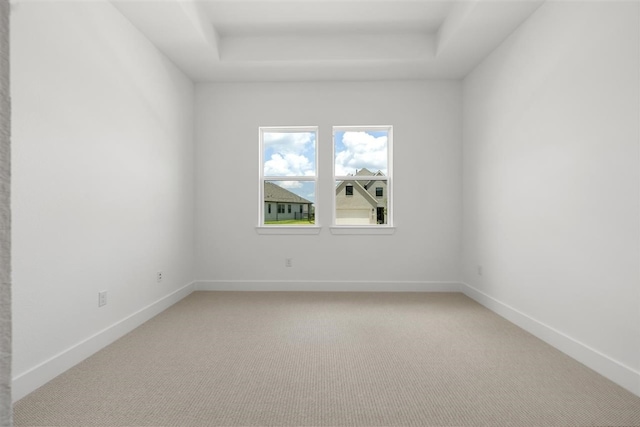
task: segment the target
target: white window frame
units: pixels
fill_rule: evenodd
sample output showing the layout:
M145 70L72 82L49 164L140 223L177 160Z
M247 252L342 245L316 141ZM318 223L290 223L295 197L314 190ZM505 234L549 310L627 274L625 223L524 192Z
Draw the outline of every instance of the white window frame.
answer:
M258 203L258 224L255 230L260 234L320 234L318 201L319 197L319 182L318 178L319 174L319 130L318 126L262 126L258 128L259 136L259 180ZM276 133L297 132L314 132L316 136L315 141L315 176L271 176L265 177L264 172L264 153L263 134L272 132ZM314 210L315 219L313 225L297 225L293 226L265 225L264 220L265 216L264 187L266 181L297 181L314 182L315 193Z
M332 188L334 189L332 196L332 224L330 228L332 234L392 234L396 231L393 220L394 210L392 198L394 194L393 187L393 125L373 125L371 126L333 126L332 131ZM387 152L387 175L383 177L375 177L375 181L386 181L387 187L387 224L375 225L336 225L336 202L335 185L337 181L372 181L372 176L336 176L335 165L336 147L335 134L340 131L388 131Z

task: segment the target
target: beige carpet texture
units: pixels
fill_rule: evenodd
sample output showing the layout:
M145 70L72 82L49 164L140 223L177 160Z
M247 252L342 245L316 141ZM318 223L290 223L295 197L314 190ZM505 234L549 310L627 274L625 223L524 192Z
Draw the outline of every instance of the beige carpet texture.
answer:
M15 426L468 426L640 426L640 398L620 387L459 293L196 292L13 405Z

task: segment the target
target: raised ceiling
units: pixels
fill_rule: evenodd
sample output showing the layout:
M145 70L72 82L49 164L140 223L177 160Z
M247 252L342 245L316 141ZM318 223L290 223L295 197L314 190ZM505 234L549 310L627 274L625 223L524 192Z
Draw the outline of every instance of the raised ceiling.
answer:
M153 43L195 82L233 81L383 80L462 78L536 10L545 0L213 0L112 0L113 4Z

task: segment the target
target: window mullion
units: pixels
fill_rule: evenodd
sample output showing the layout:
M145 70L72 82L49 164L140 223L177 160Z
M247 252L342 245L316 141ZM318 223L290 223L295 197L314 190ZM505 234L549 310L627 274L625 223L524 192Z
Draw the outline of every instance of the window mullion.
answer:
M316 181L318 177L314 176L310 176L306 175L308 176L271 176L263 177L262 180L267 181Z

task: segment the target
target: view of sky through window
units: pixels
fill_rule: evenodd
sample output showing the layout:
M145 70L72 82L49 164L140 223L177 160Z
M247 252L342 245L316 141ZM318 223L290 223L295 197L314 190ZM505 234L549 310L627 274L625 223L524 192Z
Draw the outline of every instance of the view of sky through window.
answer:
M374 226L391 224L391 148L392 126L345 126L333 128L333 160L334 172L333 176L335 185L333 224L339 226ZM262 127L260 131L261 162L259 224L267 226L313 226L319 210L317 205L318 179L318 127ZM326 151L331 147L319 147Z
M264 177L312 177L316 175L316 132L306 131L290 131L286 132L263 132ZM290 181L275 181L273 183L315 203L315 182L292 180Z
M276 132L265 132L263 135L264 159L264 176L314 176L316 168L315 154L316 138L316 132L288 132L284 133Z
M374 173L380 171L387 176L387 171L388 153L387 149L388 139L388 130L345 131L337 129L334 133L335 155L335 176L344 176L355 175L357 170L365 168Z

